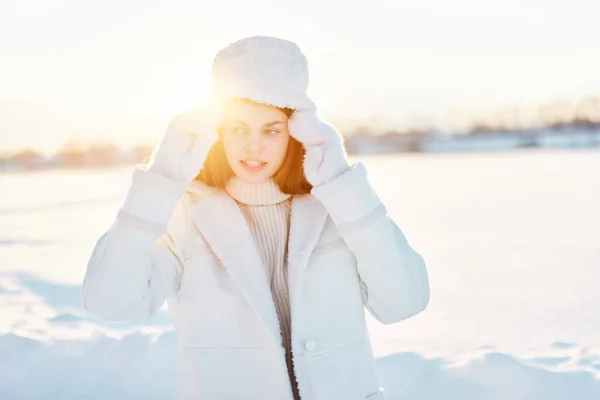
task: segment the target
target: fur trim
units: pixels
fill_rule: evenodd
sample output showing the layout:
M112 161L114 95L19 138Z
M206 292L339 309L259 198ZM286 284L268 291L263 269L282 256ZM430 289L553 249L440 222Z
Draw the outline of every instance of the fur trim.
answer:
M309 83L308 62L298 46L293 42L278 38L265 36L252 36L237 41L220 50L215 57L212 66L211 91L211 97L218 100L230 98L247 98L254 101L275 106L296 109L311 109L315 106L306 93Z

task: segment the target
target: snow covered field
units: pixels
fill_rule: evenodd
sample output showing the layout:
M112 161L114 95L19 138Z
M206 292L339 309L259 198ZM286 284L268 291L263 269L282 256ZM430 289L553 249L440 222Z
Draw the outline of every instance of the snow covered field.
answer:
M415 400L483 400L558 399L583 400L600 399L600 150L531 150L489 153L411 154L364 157L372 180L393 217L428 263L432 297L429 308L422 314L396 325L384 326L370 319L370 328L382 378L390 399ZM129 185L129 170L103 171L51 171L0 175L0 399L176 399L176 344L166 309L142 325L107 323L87 314L80 306L80 285L87 261L96 239L110 225Z

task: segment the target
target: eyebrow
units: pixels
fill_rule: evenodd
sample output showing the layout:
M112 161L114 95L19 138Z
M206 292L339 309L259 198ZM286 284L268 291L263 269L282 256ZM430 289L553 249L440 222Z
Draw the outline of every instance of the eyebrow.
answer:
M284 122L280 121L272 121L272 122L265 124L265 126L270 127L278 124L282 124Z
M282 121L276 121L273 121L263 125L269 127L279 124L281 124L284 122ZM248 126L245 122L237 120L232 119L231 121L232 123L244 126Z
M235 124L240 125L247 126L247 124L245 122L237 120L231 119L230 122Z

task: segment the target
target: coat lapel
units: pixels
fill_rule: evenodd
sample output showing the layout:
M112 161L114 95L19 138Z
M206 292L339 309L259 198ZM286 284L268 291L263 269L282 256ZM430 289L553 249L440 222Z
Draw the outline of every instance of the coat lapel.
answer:
M300 289L310 256L317 243L326 221L328 215L328 211L322 203L312 195L293 196L292 203L290 226L290 233L288 243L288 275L290 291L290 299L292 308L296 302L296 294L300 292Z
M214 253L218 257L254 310L264 321L277 343L281 343L281 335L278 320L267 277L260 253L255 243L247 223L236 202L224 192L216 191L210 196L192 204L190 210L191 216L198 229L202 234Z
M222 191L212 190L210 196L203 196L190 204L190 215L196 226L246 298L251 306L264 322L277 342L281 343L281 333L276 311L262 259L249 227L235 200ZM328 215L327 211L323 204L312 195L297 195L292 197L290 224L290 234L288 240L288 280L292 313L296 295L299 291L310 255L318 240Z

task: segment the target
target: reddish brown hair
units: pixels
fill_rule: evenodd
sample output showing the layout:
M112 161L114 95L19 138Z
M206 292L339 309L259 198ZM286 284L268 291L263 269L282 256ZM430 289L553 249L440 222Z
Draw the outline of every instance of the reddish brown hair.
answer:
M282 192L290 195L301 194L309 194L313 186L307 180L304 174L303 167L303 160L305 153L303 145L294 138L290 137L285 158L281 166L272 178ZM220 138L210 149L202 169L195 179L201 181L210 186L224 189L227 183L234 175L226 157L222 140ZM289 118L293 115L294 110L289 108L277 108Z

